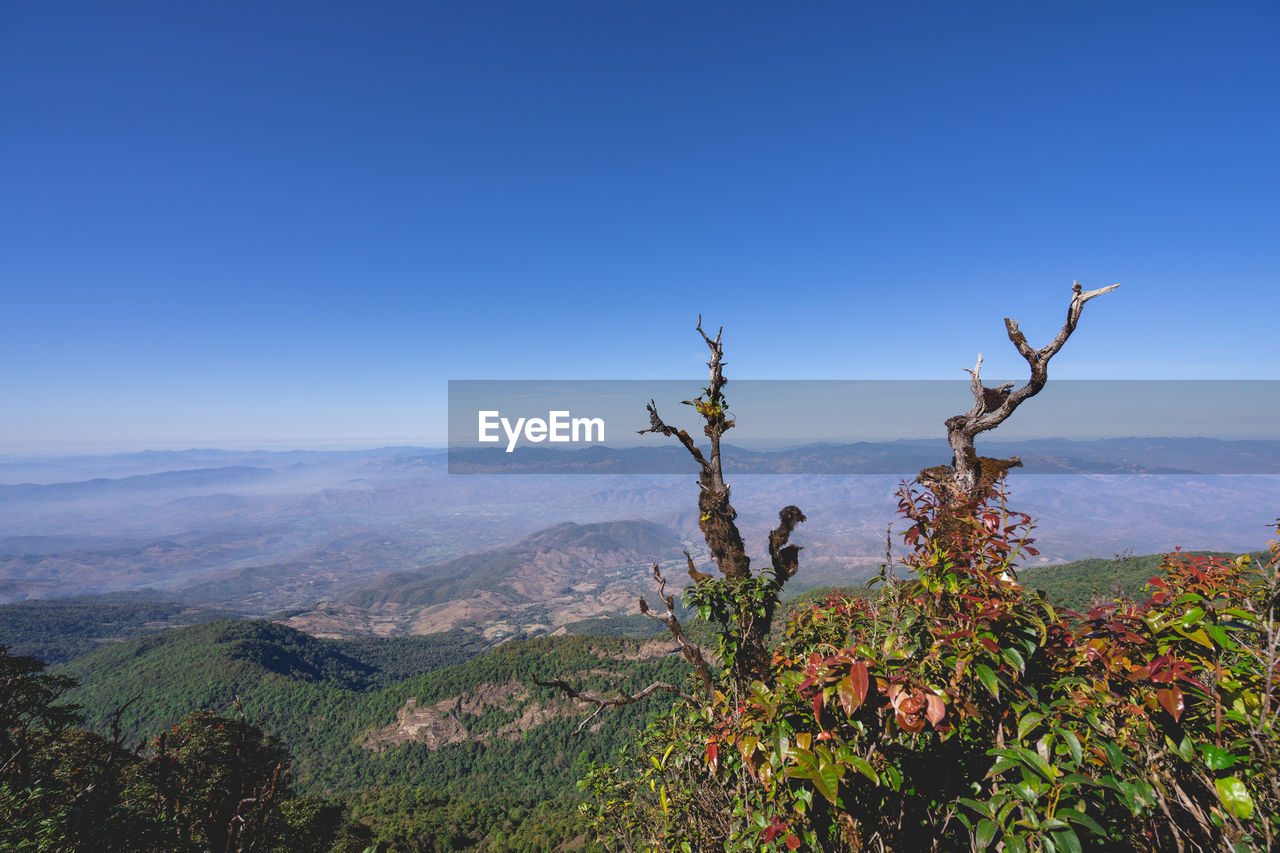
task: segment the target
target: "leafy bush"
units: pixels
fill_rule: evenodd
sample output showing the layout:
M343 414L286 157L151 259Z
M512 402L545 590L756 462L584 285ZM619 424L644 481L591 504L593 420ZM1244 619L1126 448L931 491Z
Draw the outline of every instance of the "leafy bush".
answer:
M1065 325L1047 346L1035 350L1009 318L1006 332L1031 369L1027 385L982 386L981 355L971 373L974 407L945 421L953 463L925 470L899 490L899 512L906 522L904 576L886 564L872 599L834 593L826 601L795 609L780 641L771 630L782 587L797 571L799 546L786 544L804 513L787 506L768 542L772 566L752 573L720 467L720 437L734 425L723 397L722 342L697 328L710 350L711 383L694 402L710 444L705 452L648 404L652 432L679 439L699 466L700 527L722 577L699 572L690 557L687 601L712 626L720 668L713 674L685 639L668 595L665 622L698 670L699 681L613 765L593 766L580 785L593 799L585 810L606 843L625 850L1035 851L1275 850L1280 822L1280 705L1280 540L1257 569L1251 559L1170 553L1148 583L1146 600L1118 599L1082 614L1063 610L1015 581L1020 558L1035 555L1032 518L1007 507L1004 474L1021 460L978 457L975 436L998 426L1047 383L1047 365L1077 326L1084 303L1119 285L1086 292L1076 282Z
M899 494L912 577L900 581L884 570L874 601L839 595L795 613L764 677L739 686L720 673L712 701L674 706L617 765L594 768L582 785L592 793L596 829L617 848L665 850L780 849L853 850L1271 850L1280 824L1280 751L1276 725L1280 710L1280 633L1276 619L1278 542L1264 567L1239 559L1169 554L1142 601L1121 601L1080 614L1059 610L1012 579L1018 559L1034 552L1031 518L1008 509L1000 480L968 502L948 502L926 488L904 484ZM721 582L699 584L692 596L712 619L756 602ZM730 654L734 637L720 634Z

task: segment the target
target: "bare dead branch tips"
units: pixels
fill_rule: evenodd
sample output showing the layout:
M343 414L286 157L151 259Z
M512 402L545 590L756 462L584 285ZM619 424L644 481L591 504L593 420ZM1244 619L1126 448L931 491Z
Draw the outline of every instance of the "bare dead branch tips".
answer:
M1050 359L1059 352L1077 326L1085 303L1121 286L1117 284L1085 292L1079 282L1074 282L1066 322L1052 340L1040 350L1032 347L1014 319L1004 318L1008 337L1029 365L1030 376L1026 384L1015 388L1015 383L1006 383L994 388L983 387L981 380L983 357L979 353L974 369L964 368L971 376L971 386L974 402L969 412L947 419L948 442L954 451L950 484L939 480L936 468L926 479L922 474L922 482L927 479L942 489L948 501L966 499L974 495L980 481L991 481L1008 468L1021 465L1020 459L986 460L988 472L974 450L974 438L982 432L994 429L1010 417L1019 405L1042 390L1048 379L1047 369Z
M798 555L803 546L791 545L787 544L797 524L807 521L802 511L794 505L789 505L779 512L780 525L770 533L768 546L772 564L779 581L786 581L798 572Z
M563 680L557 679L546 681L534 677L534 683L540 686L557 689L574 699L596 705L596 710L590 715L582 720L574 733L578 733L606 707L620 707L638 702L658 692L670 693L694 704L694 698L677 687L666 682L656 681L636 693L628 694L619 692L618 696L606 697L593 690L579 691Z
M986 410L968 426L973 434L993 429L1009 417L1021 403L1038 393L1047 381L1047 367L1051 358L1059 352L1077 326L1084 304L1089 300L1118 288L1118 284L1083 293L1079 282L1073 282L1073 294L1065 324L1049 344L1038 350L1032 348L1018 328L1017 320L1005 319L1006 328L1010 339L1028 363L1032 374L1027 384L1008 393L1002 404L992 410ZM975 371L974 382L979 381Z
M720 327L714 340L710 338L702 328L701 323L701 315L699 315L696 328L711 351L711 357L708 363L710 374L709 396L711 404L719 404L721 400L721 390L727 381L723 376L723 352L722 337L723 327Z

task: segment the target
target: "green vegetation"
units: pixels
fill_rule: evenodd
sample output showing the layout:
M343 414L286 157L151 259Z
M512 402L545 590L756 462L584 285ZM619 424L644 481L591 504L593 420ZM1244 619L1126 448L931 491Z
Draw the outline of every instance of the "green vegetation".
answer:
M583 783L595 796L596 830L612 847L643 850L796 849L847 850L1000 849L1014 851L1194 849L1273 850L1280 827L1280 692L1273 675L1279 671L1280 542L1274 543L1262 568L1252 559L1172 554L1163 561L1143 600L1111 602L1076 618L1005 576L1023 555L1032 555L1030 517L1008 510L998 488L970 502L949 503L927 489L903 487L901 510L908 521L911 579L898 580L885 571L874 599L837 595L796 611L766 670L742 684L720 673L712 696L675 705L619 763L594 767ZM699 584L714 619L731 626L737 609L756 606L754 590L708 580ZM733 633L721 631L722 642L732 651Z
M1062 608L1015 579L1023 559L1035 556L1032 518L1007 506L1004 473L1020 460L981 458L974 437L997 426L1047 383L1046 366L1074 329L1085 302L1114 288L1085 292L1077 282L1065 326L1046 348L1034 349L1010 319L1006 331L1032 372L1026 386L983 387L980 358L972 373L973 408L946 421L953 464L926 469L899 489L899 515L906 521L904 575L885 565L869 595L814 595L794 604L783 637L772 630L783 586L797 570L798 549L788 538L805 516L797 506L785 507L768 539L769 563L752 571L720 465L720 436L735 423L726 417L721 341L698 329L711 351L711 383L694 401L710 445L704 452L685 431L666 426L650 402L651 431L679 439L699 466L699 523L719 576L688 568L695 582L683 596L713 628L721 669L711 671L687 645L688 660L701 677L613 763L593 765L580 784L592 799L593 830L610 849L632 851L1002 851L1006 853L1175 850L1263 851L1280 844L1280 539L1262 559L1174 553L1153 566L1097 565L1108 593L1082 615ZM1125 597L1126 573L1156 569L1139 599ZM1060 590L1077 598L1099 596L1096 585ZM667 596L666 624L678 639L682 634Z
M349 641L320 640L281 625L257 621L221 620L106 646L43 675L52 686L37 704L50 709L76 702L82 707L61 721L88 727L75 735L86 751L132 758L103 759L104 766L139 768L179 732L214 714L253 726L290 772L289 803L280 814L333 824L336 839L359 840L359 828L332 822L342 800L384 851L453 850L544 850L569 841L566 850L593 850L573 785L590 765L610 759L661 703L659 698L598 717L587 731L576 732L589 707L576 706L552 690L535 686L534 678L570 678L594 690L632 690L655 678L680 680L684 669L679 659L637 660L639 641L610 637L561 637L509 642L486 652L470 634ZM376 750L367 747L371 735L392 726L411 698L419 709L443 704L442 718L456 719L465 730L464 740L440 744L389 741ZM64 793L25 790L4 806L26 833L39 815L50 816ZM122 768L105 806L120 811L119 798L139 788ZM155 838L155 828L130 825L139 839ZM91 844L69 841L65 849L94 849ZM202 837L189 821L186 838Z
M415 699L419 707L470 694L487 685L524 687L525 696L458 716L468 731L478 733L514 722L533 702L549 705L560 699L551 691L533 686L533 679L590 674L585 682L599 688L630 685L646 678L681 677L679 665L673 660L642 662L620 660L638 648L638 642L619 638L559 637L507 643L483 655L470 635L351 641L320 640L279 624L224 620L113 645L59 667L57 672L81 683L66 695L83 706L90 727L104 733L116 720L126 740L136 740L168 727L194 708L224 711L235 707L291 747L302 789L341 793L387 784L424 784L443 793L563 794L572 790L574 762L583 750L590 759L604 758L624 740L627 729L643 721L641 706L602 719L595 736L574 736L578 716L568 711L524 732L483 743L474 738L433 749L413 742L376 752L362 746L369 733L392 724L408 700Z
M1123 599L1131 599L1142 595L1150 579L1158 574L1167 555L1144 555L1140 556L1122 556L1111 559L1092 558L1058 565L1026 567L1018 572L1018 581L1028 588L1042 590L1053 605L1083 612L1096 604L1110 603ZM1236 555L1223 552L1201 551L1183 552L1189 556L1234 559ZM1250 556L1259 563L1266 563L1267 552L1256 552Z
M45 674L43 664L28 656L12 656L0 645L0 825L0 847L17 851L121 851L125 853L189 853L254 850L299 853L362 851L370 835L367 828L344 821L342 805L316 797L299 796L294 789L287 753L282 744L247 722L203 712L189 714L138 751L76 727L80 720L74 708L61 700L71 682L63 676Z
M435 853L439 851L473 850L482 853L539 853L553 849L567 853L596 853L606 848L587 839L588 826L573 801L561 798L548 800L496 797L482 800L450 798L420 786L398 786L390 788L375 788L357 795L350 802L351 816L371 829L376 840L392 850L404 853Z
M1044 384L1044 365L1072 328L1085 298L1077 284L1070 319L1053 346L1033 351L1012 323L1010 337L1030 363L1040 386L983 389L975 367L975 409L946 421L953 447L959 445L952 466L929 469L899 491L899 513L908 522L902 566L886 566L866 588L812 590L784 600L782 589L799 568L800 547L789 543L796 526L807 520L789 505L768 537L769 564L753 571L721 471L719 437L733 425L722 393L720 337L702 336L712 351L712 384L689 402L704 419L711 449L705 455L685 432L666 426L651 403L651 431L678 438L700 465L699 524L720 575L701 573L690 558L683 610L655 565L661 608L641 600L644 619L585 620L577 635L513 641L489 649L470 634L389 640L324 641L274 623L223 620L111 644L49 672L31 657L12 657L0 646L0 843L19 850L536 851L999 850L1009 853L1150 850L1264 850L1280 847L1280 540L1253 557L1184 552L1021 571L1024 558L1034 556L1031 518L1007 507L1003 472L1016 461L977 458L971 442ZM626 635L661 622L682 647L683 657L652 656L654 645ZM557 527L548 547L603 532ZM420 574L412 595L437 595Z
M217 611L120 594L109 596L86 596L17 602L0 606L0 637L4 638L13 654L35 657L49 664L60 663L90 652L102 645L152 633L165 629L208 621L230 615Z

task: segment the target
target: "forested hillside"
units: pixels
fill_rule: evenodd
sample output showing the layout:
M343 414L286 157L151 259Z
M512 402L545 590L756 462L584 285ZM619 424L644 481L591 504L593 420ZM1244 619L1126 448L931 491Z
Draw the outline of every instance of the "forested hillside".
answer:
M7 644L12 654L33 656L47 663L60 663L90 652L100 646L174 627L198 623L232 615L220 610L194 607L145 597L135 594L118 594L30 600L0 605L0 640Z
M81 683L65 695L83 707L89 726L105 732L116 718L127 742L158 733L195 708L242 714L290 746L301 788L337 794L386 784L418 784L457 794L565 794L573 789L575 762L611 755L628 727L643 718L643 705L601 718L594 734L575 736L573 731L588 709L533 684L534 678L584 676L596 687L627 687L655 677L681 678L680 668L664 648L642 651L639 641L616 638L561 637L509 643L488 651L468 635L349 641L320 640L279 624L224 620L112 645L55 669ZM395 726L398 714L411 700L418 709L454 703L421 728L423 736L378 734ZM449 735L429 743L432 722L449 729Z

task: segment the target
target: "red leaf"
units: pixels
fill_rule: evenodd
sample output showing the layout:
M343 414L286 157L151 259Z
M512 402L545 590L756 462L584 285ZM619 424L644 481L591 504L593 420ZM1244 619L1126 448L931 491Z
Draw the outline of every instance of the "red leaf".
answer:
M794 850L800 847L801 843L800 839L794 835L789 834L786 839L785 843L788 849Z
M926 715L928 719L935 727L942 721L945 716L945 705L941 696L934 694L928 694L926 697Z
M895 715L898 725L905 731L912 733L918 733L924 728L925 720L923 717L916 714L906 714L901 709Z
M1157 691L1157 698L1163 708L1177 721L1180 717L1184 709L1184 698L1182 690L1178 687L1175 686Z
M837 683L836 689L842 706L846 714L850 715L857 709L858 705L855 699L854 690L850 676L846 676Z
M706 761L714 773L718 764L718 743L714 740L710 740L707 745L705 755Z
M869 675L867 666L865 662L860 661L853 664L850 669L850 673L849 677L859 706L864 702L869 688Z

